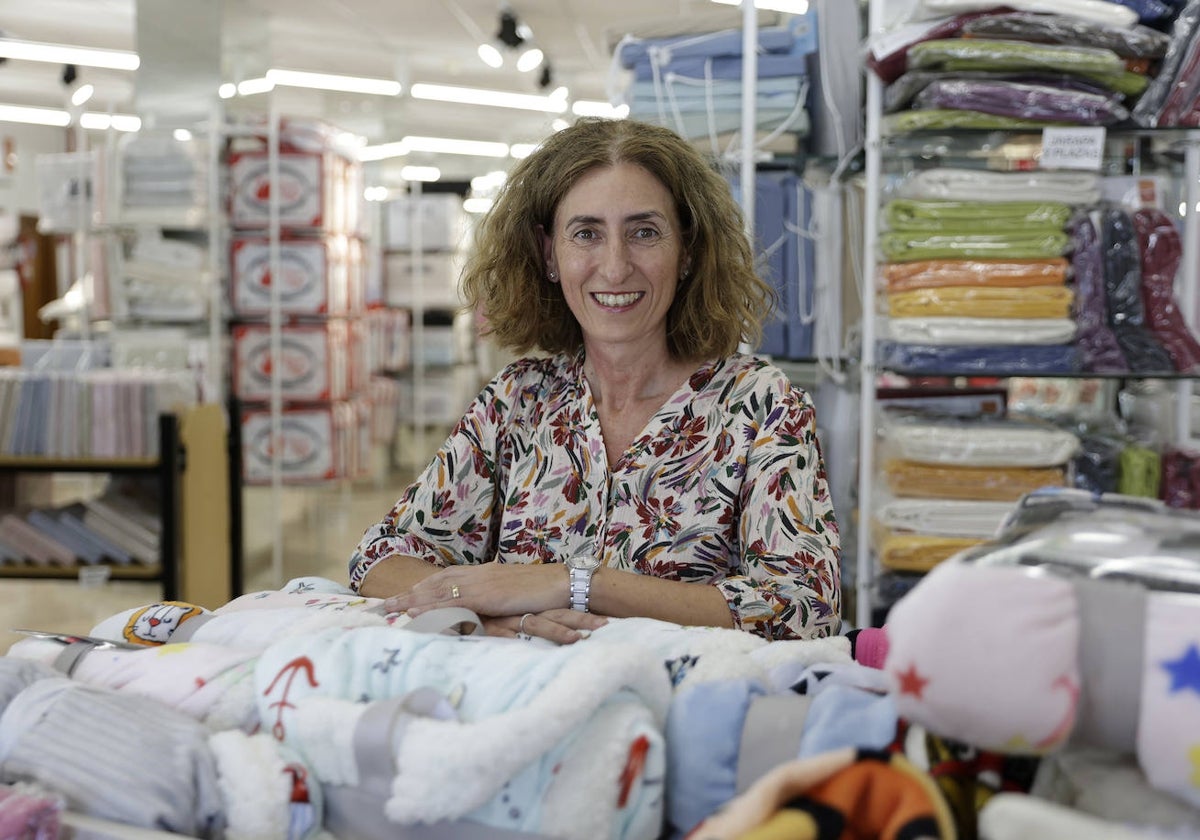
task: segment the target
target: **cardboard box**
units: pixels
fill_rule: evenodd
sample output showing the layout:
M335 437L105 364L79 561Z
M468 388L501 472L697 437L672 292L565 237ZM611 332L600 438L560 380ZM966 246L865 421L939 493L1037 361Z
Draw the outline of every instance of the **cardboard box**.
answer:
M345 399L351 392L356 375L351 371L352 361L348 325L343 321L330 321L319 324L287 325L281 327L281 357L278 363L281 392L285 400L299 402ZM239 399L250 401L270 400L273 371L277 365L272 361L269 326L264 324L243 324L233 328L234 357L233 366L233 388Z

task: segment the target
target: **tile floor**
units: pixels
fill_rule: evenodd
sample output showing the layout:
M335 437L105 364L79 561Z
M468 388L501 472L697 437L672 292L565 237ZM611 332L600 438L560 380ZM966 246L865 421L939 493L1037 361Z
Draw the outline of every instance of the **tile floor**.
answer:
M269 488L245 489L245 538L244 592L273 589L295 576L320 575L344 583L347 558L365 529L389 510L405 484L405 476L395 472L384 480L306 488L286 488L281 509L283 545L281 568L276 568L271 546L278 529L270 524L276 505ZM84 635L101 620L129 608L151 603L162 597L158 582L109 581L94 587L77 581L10 579L0 580L0 655L22 636L9 631L14 628L27 628Z

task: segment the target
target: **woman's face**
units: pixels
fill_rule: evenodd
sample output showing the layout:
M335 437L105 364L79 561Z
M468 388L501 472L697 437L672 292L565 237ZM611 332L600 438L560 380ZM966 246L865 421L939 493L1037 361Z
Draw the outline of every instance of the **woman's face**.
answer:
M625 163L593 170L581 178L558 204L552 232L543 234L543 247L547 268L561 285L567 304L581 326L585 347L594 348L599 344L632 348L665 342L667 314L675 295L679 276L684 267L683 234L672 198L664 185L642 167Z

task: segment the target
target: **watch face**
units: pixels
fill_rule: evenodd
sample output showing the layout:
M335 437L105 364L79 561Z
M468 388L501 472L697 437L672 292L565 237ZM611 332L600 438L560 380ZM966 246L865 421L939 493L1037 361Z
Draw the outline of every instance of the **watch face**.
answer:
M582 555L569 557L566 561L567 566L572 569L589 570L595 570L600 564L599 559L592 556Z

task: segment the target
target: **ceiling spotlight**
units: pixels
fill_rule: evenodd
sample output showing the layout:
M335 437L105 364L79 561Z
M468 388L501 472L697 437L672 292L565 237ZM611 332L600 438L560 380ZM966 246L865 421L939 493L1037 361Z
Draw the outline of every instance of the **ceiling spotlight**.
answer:
M540 89L544 90L550 87L553 83L553 76L550 64L547 62L542 67L542 69L538 79L538 85Z
M68 86L72 85L75 81L77 77L77 67L73 64L66 64L63 69L62 78L63 85Z
M511 10L503 9L500 14L498 31L495 38L508 47L514 49L520 47L525 40L521 33L517 19Z
M496 47L489 43L481 43L478 48L478 55L487 65L493 68L500 68L503 64L503 56Z
M91 99L95 91L94 85L88 83L84 83L75 88L70 98L71 105L75 107L80 107Z

